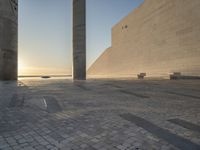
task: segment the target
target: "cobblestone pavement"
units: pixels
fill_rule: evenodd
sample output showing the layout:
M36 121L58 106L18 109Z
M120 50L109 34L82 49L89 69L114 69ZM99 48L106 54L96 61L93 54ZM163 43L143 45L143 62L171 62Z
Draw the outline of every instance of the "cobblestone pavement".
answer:
M21 80L17 82L0 82L0 150L55 150L59 149L64 150L177 150L181 149L186 150L196 150L200 149L200 80L186 80L171 81L167 80L93 80L74 82L68 79L56 80L58 79L39 80L30 79L28 80Z

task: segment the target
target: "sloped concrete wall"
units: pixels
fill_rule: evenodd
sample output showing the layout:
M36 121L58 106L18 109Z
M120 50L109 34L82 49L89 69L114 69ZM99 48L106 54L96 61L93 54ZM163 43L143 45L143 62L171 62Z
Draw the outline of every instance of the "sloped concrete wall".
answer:
M17 23L18 17L18 0L0 0L0 80L16 80L17 78L17 45L18 27L18 21Z
M116 25L112 28L112 47L105 51L88 70L88 75L113 76L128 76L126 77L134 76L141 72L146 72L148 76L167 76L173 72L181 72L186 75L200 75L200 0L146 0L140 7L136 9Z

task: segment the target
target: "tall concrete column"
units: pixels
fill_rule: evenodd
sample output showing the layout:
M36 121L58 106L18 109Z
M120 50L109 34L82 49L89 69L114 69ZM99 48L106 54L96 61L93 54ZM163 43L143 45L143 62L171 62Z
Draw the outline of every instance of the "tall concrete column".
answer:
M17 80L17 45L18 27L18 0L0 0L0 80Z
M73 0L73 79L76 80L85 80L86 78L86 0Z

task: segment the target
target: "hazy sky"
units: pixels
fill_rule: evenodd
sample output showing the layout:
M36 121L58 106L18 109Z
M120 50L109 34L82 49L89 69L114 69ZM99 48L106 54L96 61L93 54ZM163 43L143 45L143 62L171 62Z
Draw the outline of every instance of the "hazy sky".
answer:
M72 0L19 0L19 74L67 74L71 73L72 59ZM144 0L87 0L87 67L89 67L100 55L107 47L111 46L111 30L112 26L119 22L120 20L135 8L139 6Z

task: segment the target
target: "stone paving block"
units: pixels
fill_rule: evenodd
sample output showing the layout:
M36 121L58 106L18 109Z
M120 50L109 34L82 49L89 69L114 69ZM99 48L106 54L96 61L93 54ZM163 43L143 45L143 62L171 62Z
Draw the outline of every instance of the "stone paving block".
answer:
M162 81L132 81L128 80L116 81L112 84L120 85L121 89L133 92L140 95L140 89L142 89L150 99L142 99L133 95L120 93L115 86L108 86L109 80L99 82L91 80L84 83L84 86L91 89L88 91L84 90L84 92L78 88L69 80L38 80L33 81L29 80L22 81L27 85L26 93L29 98L25 99L23 109L7 107L6 103L1 103L3 99L2 95L9 95L10 91L18 91L19 94L24 92L24 88L16 86L4 85L4 93L0 93L0 106L4 106L0 111L0 146L5 146L3 150L7 148L16 149L30 148L42 150L55 149L68 150L66 149L89 150L114 150L119 149L136 150L137 148L142 150L169 149L177 150L179 149L162 139L153 135L142 128L119 117L119 114L127 113L131 113L139 117L146 119L164 129L168 129L171 132L183 137L187 137L187 139L199 145L200 136L192 131L173 124L166 120L176 118L180 118L186 121L199 125L200 118L196 114L200 113L200 103L197 99L191 98L199 95L200 83L196 81L170 81L166 80ZM55 96L55 89L61 91L56 95L56 99L61 106L63 111L54 113L49 113L34 104L34 100L46 95ZM189 93L192 97L185 97L181 95L170 94L170 92L165 93L166 89L180 93ZM2 84L0 81L0 89ZM71 94L79 92L77 94Z

